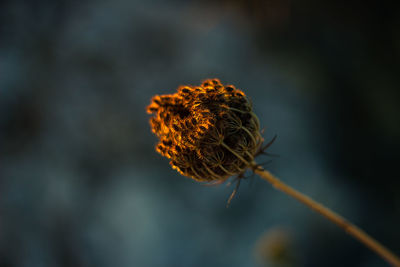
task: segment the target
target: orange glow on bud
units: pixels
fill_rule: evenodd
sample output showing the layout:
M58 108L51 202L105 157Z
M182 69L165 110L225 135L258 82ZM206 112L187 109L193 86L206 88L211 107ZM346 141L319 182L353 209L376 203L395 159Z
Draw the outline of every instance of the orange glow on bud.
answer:
M249 166L262 143L263 139L260 134L258 117L252 111L252 105L244 93L232 85L224 85L217 79L210 79L203 82L201 86L180 86L175 94L156 96L152 98L151 104L147 108L147 112L154 115L150 120L153 133L157 135L160 140L156 147L156 151L169 159L173 168L183 175L199 181L206 182L218 180L224 180L233 175L242 173Z

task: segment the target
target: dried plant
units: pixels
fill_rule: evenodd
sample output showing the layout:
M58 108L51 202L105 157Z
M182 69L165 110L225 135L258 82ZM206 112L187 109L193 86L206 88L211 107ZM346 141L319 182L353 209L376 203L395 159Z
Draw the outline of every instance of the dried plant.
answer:
M222 183L232 176L238 175L238 186L241 178L246 169L250 169L278 189L291 196L332 221L362 243L371 249L392 265L400 267L400 259L386 248L363 231L334 212L282 182L255 162L254 158L265 150L271 142L262 148L263 139L260 133L260 125L257 117L252 110L252 104L243 92L232 85L223 85L217 78L204 81L200 86L180 86L176 94L157 96L153 97L151 103L147 108L148 113L155 115L149 120L154 133L161 139L156 147L157 152L170 159L170 164L181 174L200 182ZM237 189L237 187L227 202L230 201Z
M224 86L216 79L204 81L202 85L197 87L185 86L179 88L177 94L158 96L153 97L152 102L148 107L148 112L156 114L151 119L152 130L161 139L156 148L160 154L170 159L171 166L183 175L202 182L223 181L231 176L245 171L253 160L256 153L263 141L260 133L258 117L252 112L252 107L250 102L243 92L230 85Z

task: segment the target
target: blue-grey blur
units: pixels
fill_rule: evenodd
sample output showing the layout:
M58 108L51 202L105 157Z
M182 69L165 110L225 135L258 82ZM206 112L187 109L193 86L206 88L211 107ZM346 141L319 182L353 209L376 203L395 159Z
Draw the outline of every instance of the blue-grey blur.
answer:
M266 142L277 135L277 139L268 151L279 156L260 157L258 161L284 181L338 212L365 230L396 253L400 255L400 182L398 169L400 144L399 62L400 52L400 9L380 2L300 1L280 0L258 1L225 0L193 1L85 0L38 1L2 0L0 8L0 267L108 267L299 266L365 266L369 267L388 266L383 260L334 225L249 172L228 209L226 202L235 185L204 186L180 175L154 149L157 139L151 133L145 109L153 95L173 93L182 84L200 84L205 78L218 78L241 89L251 98L262 125ZM277 238L276 232L283 233L285 238Z

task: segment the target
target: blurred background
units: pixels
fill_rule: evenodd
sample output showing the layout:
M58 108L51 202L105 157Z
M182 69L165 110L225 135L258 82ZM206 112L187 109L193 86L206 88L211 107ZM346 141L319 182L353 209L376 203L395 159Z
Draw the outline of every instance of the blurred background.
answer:
M268 141L276 134L278 138L268 151L280 156L260 158L259 162L273 160L265 166L284 181L328 206L361 227L396 253L400 255L400 179L398 170L400 143L399 63L400 53L400 9L380 2L359 2L267 0L152 1L124 0L40 1L2 0L0 8L0 267L51 266L172 266L388 266L385 262L334 225L256 177L244 181L229 208L224 207L234 186L205 187L179 175L154 149L157 139L151 133L145 108L153 95L173 93L180 84L198 85L206 78L218 78L243 90L252 100Z

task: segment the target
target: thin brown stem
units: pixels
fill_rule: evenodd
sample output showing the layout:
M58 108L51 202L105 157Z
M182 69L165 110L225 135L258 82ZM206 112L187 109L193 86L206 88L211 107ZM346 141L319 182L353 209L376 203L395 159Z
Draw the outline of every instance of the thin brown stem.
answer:
M376 240L370 236L361 229L356 226L338 214L307 196L287 185L281 181L273 175L254 162L253 161L251 165L255 173L272 184L275 188L289 195L325 217L340 227L349 234L376 253L390 264L393 266L400 267L400 259L394 254Z

